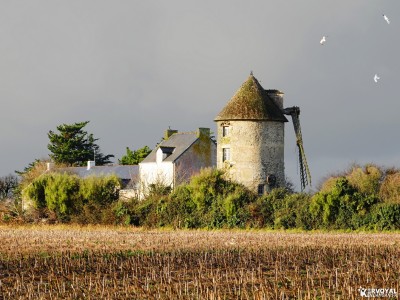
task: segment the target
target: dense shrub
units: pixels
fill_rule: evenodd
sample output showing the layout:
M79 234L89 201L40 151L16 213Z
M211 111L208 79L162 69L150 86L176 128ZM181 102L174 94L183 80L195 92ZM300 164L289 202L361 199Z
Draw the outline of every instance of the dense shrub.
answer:
M377 196L379 193L379 189L382 179L384 175L381 169L374 165L368 164L363 167L358 166L354 166L346 177L351 185L356 188L359 193L366 195L373 195Z
M369 164L363 167L355 166L340 175L332 176L325 181L318 192L313 195L305 193L295 193L287 188L278 188L271 191L266 195L259 197L242 185L227 179L223 171L216 169L206 169L191 178L190 182L177 186L172 192L169 187L159 184L151 187L145 200L131 199L127 201L118 200L119 181L115 176L98 178L94 177L81 179L74 175L52 173L40 176L31 182L24 190L23 196L31 199L38 211L37 216L64 222L69 221L85 224L119 224L149 227L200 228L261 228L286 229L297 228L305 230L320 229L362 229L383 230L400 229L400 172L395 169L384 169Z
M80 185L79 192L84 203L88 203L92 202L104 205L113 202L117 200L119 196L120 180L114 175L103 177L98 177L92 176L81 180Z
M390 170L386 176L380 187L379 194L379 195L383 202L394 203L400 203L400 172L392 170Z
M23 193L23 197L32 201L35 208L41 211L48 211L56 214L58 221L69 221L71 218L82 223L101 223L105 219L103 215L109 206L118 199L118 191L120 187L119 179L115 176L80 178L78 176L65 173L49 173L39 177L26 187Z
M315 221L309 211L310 197L307 193L292 193L283 188L273 189L269 194L259 198L255 203L250 204L248 208L252 218L252 227L267 227L279 229L299 228L304 229L312 229Z
M75 210L75 205L79 198L79 178L76 176L55 173L47 178L45 189L45 196L46 206L49 210L54 212L62 219L67 219Z
M329 190L317 193L312 197L310 205L310 211L313 217L318 220L316 226L321 228L344 229L353 229L358 228L363 225L363 218L369 211L372 205L378 202L379 200L373 191L373 194L362 193L354 186L350 184L349 180L345 177L339 177Z
M382 203L377 205L373 209L371 213L369 225L368 227L372 229L380 230L384 230L399 229L400 227L400 203Z
M152 221L147 223L148 226L160 224L164 226L169 226L187 228L199 228L244 227L250 216L246 207L247 204L255 201L255 195L242 185L226 179L222 170L214 169L204 169L199 175L193 176L190 182L179 186L167 197L163 196L157 200L153 199L153 205L148 213L148 218L151 217Z

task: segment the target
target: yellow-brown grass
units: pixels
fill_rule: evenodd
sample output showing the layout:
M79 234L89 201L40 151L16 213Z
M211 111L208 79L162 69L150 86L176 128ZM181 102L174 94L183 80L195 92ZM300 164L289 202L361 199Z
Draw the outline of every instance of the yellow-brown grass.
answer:
M400 203L400 173L393 173L395 174L391 174L387 175L380 188L380 197L381 197L383 201L387 202L396 203Z
M395 233L313 233L250 231L189 231L155 230L149 231L136 228L92 226L88 227L68 226L0 226L0 299L202 299L359 299L358 288L393 288L399 291L400 266L400 235Z

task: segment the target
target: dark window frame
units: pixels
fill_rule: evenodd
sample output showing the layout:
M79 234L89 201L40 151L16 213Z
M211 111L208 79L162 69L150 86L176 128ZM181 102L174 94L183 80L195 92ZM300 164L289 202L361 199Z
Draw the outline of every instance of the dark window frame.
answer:
M265 186L264 184L259 184L257 190L258 195L262 195L264 194Z
M225 137L229 136L230 134L230 126L228 126L224 125L223 127L222 125L222 136Z
M223 162L228 161L230 161L231 157L231 155L230 148L223 148L222 151L222 160Z

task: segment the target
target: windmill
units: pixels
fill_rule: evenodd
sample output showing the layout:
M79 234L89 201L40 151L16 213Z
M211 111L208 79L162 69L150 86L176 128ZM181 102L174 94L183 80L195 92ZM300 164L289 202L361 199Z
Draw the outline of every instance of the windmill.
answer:
M296 143L298 148L299 160L300 179L301 183L301 190L303 191L306 186L311 184L311 176L309 168L307 162L304 149L301 130L299 115L300 115L300 108L296 106L292 106L294 107L289 107L284 109L283 111L285 115L290 115L292 119L293 124L296 137Z
M292 118L299 151L299 155L301 182L301 191L312 182L304 151L299 118L300 111L298 107L283 108L283 92L275 89L265 90L251 72L251 74L219 113L214 120L217 124L217 167L223 169L229 178L241 183L260 195L270 192L273 188L285 186L286 182L285 176L284 155L285 142L284 135L285 124L289 119L284 115L290 115Z

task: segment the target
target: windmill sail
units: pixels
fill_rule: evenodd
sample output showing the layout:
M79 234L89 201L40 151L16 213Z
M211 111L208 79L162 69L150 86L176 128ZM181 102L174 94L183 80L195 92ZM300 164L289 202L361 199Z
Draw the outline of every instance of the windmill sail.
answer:
M293 107L285 108L283 112L287 115L291 115L296 136L296 143L298 147L299 155L299 164L300 174L301 186L301 190L305 190L304 189L306 185L311 185L311 176L305 155L303 143L299 117L300 113L300 108L296 106Z

